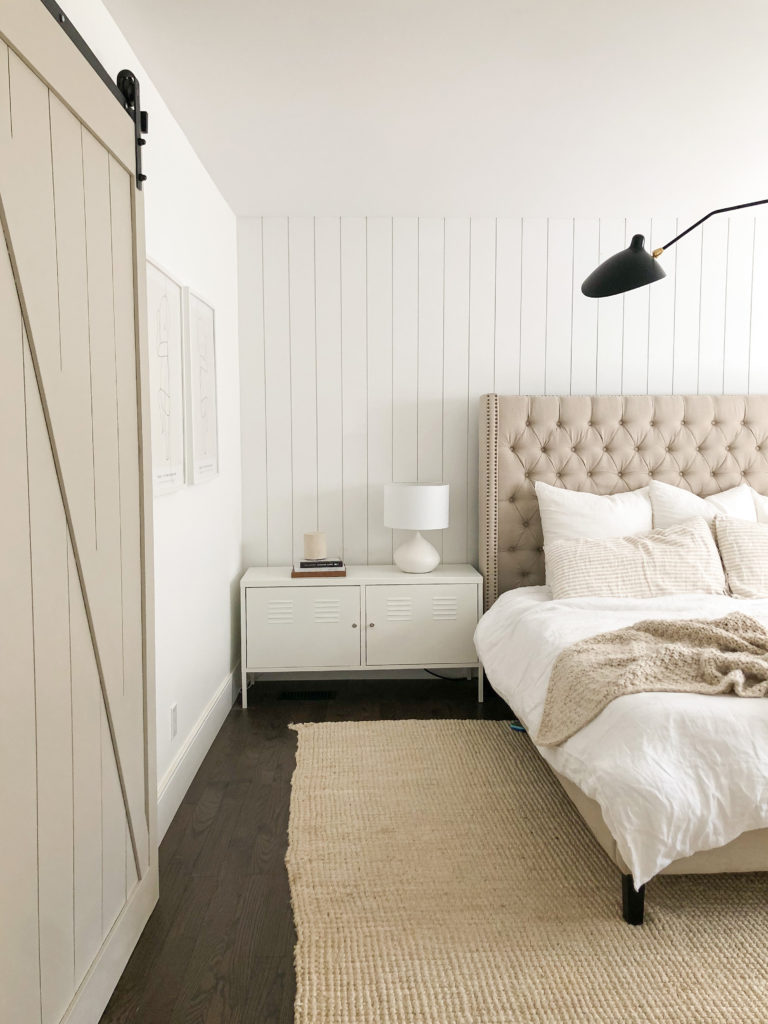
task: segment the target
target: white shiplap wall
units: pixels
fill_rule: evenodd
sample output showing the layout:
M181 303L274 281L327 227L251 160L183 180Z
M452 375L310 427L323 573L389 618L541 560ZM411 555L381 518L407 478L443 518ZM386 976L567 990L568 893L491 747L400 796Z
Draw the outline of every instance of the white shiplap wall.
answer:
M443 480L451 484L451 526L433 538L447 562L476 561L478 397L484 393L751 393L768 391L768 219L737 216L712 220L662 256L668 276L662 283L599 302L582 297L579 283L603 259L625 246L638 231L655 247L676 234L675 220L356 218L250 218L239 221L244 563L285 565L301 555L303 533L320 528L328 534L329 553L341 553L348 563L390 563L394 537L382 524L382 488L389 480Z

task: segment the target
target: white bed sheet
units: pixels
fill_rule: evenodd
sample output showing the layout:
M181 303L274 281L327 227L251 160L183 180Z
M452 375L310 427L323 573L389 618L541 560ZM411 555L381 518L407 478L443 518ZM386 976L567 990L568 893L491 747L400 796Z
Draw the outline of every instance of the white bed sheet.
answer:
M596 800L638 887L674 860L728 843L744 831L768 827L768 699L649 692L616 698L596 719L559 747L538 747L551 766ZM738 609L768 626L768 600L738 600L724 596L695 594L649 599L582 598L554 601L548 587L529 587L506 592L480 620L474 639L490 683L536 737L553 662L564 647L589 636L652 618L717 618Z

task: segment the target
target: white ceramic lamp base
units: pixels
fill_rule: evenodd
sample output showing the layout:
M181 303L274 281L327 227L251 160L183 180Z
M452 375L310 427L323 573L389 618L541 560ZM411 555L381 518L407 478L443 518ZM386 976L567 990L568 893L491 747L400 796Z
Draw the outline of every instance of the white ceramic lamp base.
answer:
M435 569L440 564L440 555L433 545L422 536L420 532L416 532L395 550L393 558L395 564L401 571L411 573L426 573Z

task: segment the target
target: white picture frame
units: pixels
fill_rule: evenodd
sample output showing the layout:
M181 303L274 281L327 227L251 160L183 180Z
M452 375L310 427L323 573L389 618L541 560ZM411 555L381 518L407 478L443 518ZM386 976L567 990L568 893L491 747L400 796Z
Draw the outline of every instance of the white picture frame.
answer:
M181 488L185 481L184 455L185 451L184 372L183 339L183 286L153 260L147 260L147 314L151 403L150 410L152 443L153 491L155 496L169 494Z
M215 309L189 288L185 288L184 303L185 316L184 339L186 410L188 425L186 447L186 473L188 482L196 485L216 478L219 470L218 419L216 359Z

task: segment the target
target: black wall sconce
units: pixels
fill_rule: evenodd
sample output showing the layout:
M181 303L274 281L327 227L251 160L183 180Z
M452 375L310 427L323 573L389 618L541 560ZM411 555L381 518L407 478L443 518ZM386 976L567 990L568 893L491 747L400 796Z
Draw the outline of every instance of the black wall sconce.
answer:
M654 249L650 254L645 248L645 240L643 235L634 235L628 247L605 260L583 281L581 288L582 292L586 297L599 298L622 293L650 284L665 277L666 273L657 258L667 249L711 217L717 214L738 210L768 203L768 198L713 210L697 221L661 247Z

